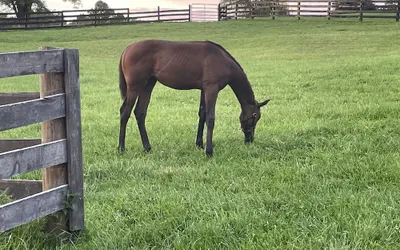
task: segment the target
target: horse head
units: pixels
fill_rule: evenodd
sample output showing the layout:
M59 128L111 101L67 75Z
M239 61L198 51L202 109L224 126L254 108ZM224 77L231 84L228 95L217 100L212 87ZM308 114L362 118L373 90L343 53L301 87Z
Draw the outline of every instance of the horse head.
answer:
M260 120L261 116L260 108L264 106L271 100L269 99L266 100L260 103L256 102L256 104L251 106L247 111L241 113L240 117L241 129L244 134L245 140L244 138L245 143L251 143L254 141L255 129L258 121Z

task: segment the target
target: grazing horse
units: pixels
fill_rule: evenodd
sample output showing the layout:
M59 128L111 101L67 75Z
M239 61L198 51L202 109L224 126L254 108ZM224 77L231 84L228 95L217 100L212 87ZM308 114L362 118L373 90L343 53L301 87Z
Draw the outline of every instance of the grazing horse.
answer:
M261 116L260 108L268 103L269 99L260 103L255 100L255 96L245 73L237 61L220 45L210 41L190 41L184 42L160 40L144 40L129 45L122 53L119 64L120 88L123 103L120 109L120 123L119 146L120 153L125 150L126 126L133 108L141 138L144 151L149 152L151 148L146 129L145 122L146 115L152 91L157 81L168 87L179 90L201 89L198 129L196 140L196 144L199 148L203 148L203 132L205 122L207 126L206 143L206 156L213 156L213 133L215 117L215 108L218 92L228 85L232 88L241 106L240 123L245 139L245 143L252 143L254 139L255 127Z

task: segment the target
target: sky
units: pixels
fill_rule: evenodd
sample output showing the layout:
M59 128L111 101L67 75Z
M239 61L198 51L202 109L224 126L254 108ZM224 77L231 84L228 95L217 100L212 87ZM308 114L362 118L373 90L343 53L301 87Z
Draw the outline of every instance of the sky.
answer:
M128 8L132 9L155 8L158 6L166 8L180 8L185 7L192 3L211 4L218 4L220 0L159 0L102 0L105 2L112 8ZM73 5L69 3L65 2L61 0L45 0L47 7L51 10L62 10L73 9ZM93 8L97 0L82 0L82 6L80 6L80 9L88 9Z

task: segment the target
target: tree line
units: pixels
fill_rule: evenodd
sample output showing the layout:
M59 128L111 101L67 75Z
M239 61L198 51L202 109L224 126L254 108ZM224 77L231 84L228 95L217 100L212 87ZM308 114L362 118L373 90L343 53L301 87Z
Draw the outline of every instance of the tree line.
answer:
M53 26L64 21L60 11L59 13L50 11L43 0L0 0L0 6L4 7L3 10L14 13L17 19L17 22L12 22L12 24L18 25L18 23L23 24L26 18L31 18L28 20L33 20L35 26L51 26L50 22L54 22ZM88 25L95 23L99 24L103 23L122 22L124 21L124 15L116 12L105 2L100 0L95 3L94 8L92 8L85 14L80 14L71 24ZM0 13L0 18L8 18L0 20L0 24L10 23L13 19L9 17L9 15ZM82 5L81 0L62 0L65 2L72 2L74 7L76 9Z
M45 12L50 12L50 11L47 7L45 2L42 0L0 0L0 5L4 6L5 7L14 12L17 18L24 18L28 15L32 13ZM74 4L74 7L77 7L81 5L81 0L62 0L65 2L70 2Z

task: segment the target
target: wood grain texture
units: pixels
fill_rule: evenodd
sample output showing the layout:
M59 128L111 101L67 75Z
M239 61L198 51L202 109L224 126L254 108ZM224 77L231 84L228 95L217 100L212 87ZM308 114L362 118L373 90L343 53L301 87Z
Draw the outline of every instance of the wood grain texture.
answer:
M0 53L0 78L16 76L28 75L33 74L39 74L53 72L62 72L64 68L63 61L63 50L56 49L49 51L40 51L24 52L4 53Z
M10 203L0 206L0 233L15 227L25 224L34 220L51 214L61 210L64 208L64 202L66 199L66 193L68 190L68 185L63 185L56 188L38 193Z
M18 102L26 101L40 98L40 93L38 92L17 92L15 93L0 93L0 105L3 105Z
M56 95L50 96L42 99L26 101L17 103L4 105L0 106L0 131L11 129L45 121L63 117L65 116L65 94L58 94Z
M47 143L46 143L25 148L6 152L0 154L0 179L4 179L21 174L42 168L45 168L64 163L67 161L67 143L65 139Z
M62 185L67 184L67 168L66 162L62 164L54 165L48 168L42 169L42 190L48 190ZM65 93L64 73L48 73L40 75L40 96L45 97L56 94ZM66 139L66 130L65 117L63 117L58 119L42 122L41 126L42 138L43 143L62 139ZM63 213L58 213L57 216L48 217L46 229L59 234L63 231L68 231L67 218ZM53 50L56 48L43 46L39 50Z
M68 144L67 147L68 156L67 160L68 182L70 190L74 196L69 213L69 226L71 231L75 231L83 229L84 225L84 211L83 188L83 171L81 121L80 90L79 67L79 52L75 49L67 49L64 51L65 65L65 71L64 76L66 95L66 115L67 137Z
M32 146L37 145L41 143L41 139L37 139L33 138L31 139L0 139L0 153L23 148Z
M13 200L18 200L38 193L42 191L42 181L32 180L20 180L11 179L7 180L0 180L0 190L6 191L5 192L9 195L10 195Z

